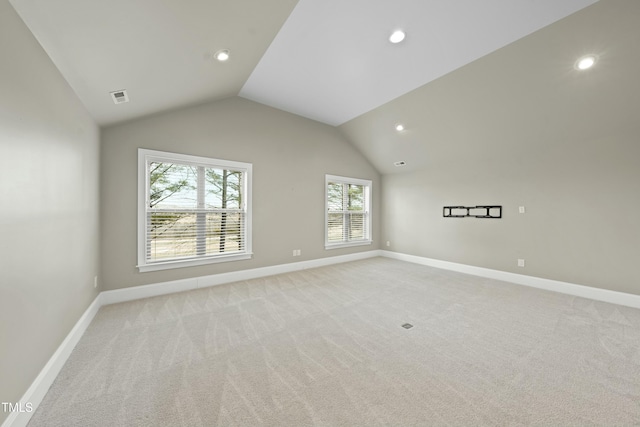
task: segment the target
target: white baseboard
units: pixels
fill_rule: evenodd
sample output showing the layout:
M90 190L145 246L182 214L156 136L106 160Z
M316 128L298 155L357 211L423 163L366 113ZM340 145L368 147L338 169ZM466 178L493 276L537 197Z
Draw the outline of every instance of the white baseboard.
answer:
M89 325L102 305L100 293L99 293L92 303L85 311L64 340L60 345L20 400L21 404L31 403L32 407L32 412L11 412L9 416L3 421L2 427L23 427L28 424L33 414L39 405L62 368Z
M145 285L135 286L132 287L106 291L101 292L102 301L102 305L106 305L157 296L190 290L197 288L198 278L191 278Z
M636 308L640 308L640 296L636 295L535 277L433 259L383 250L370 251L252 269L122 289L101 292L87 309L23 396L20 402L32 402L33 412L12 412L4 422L1 427L25 427L30 419L75 347L101 306L199 288L252 279L380 256L464 273L577 296Z
M381 255L379 250L369 251L297 262L230 272L160 283L152 284L101 292L103 305L129 301L150 297L212 286L291 272L312 268L375 257Z
M381 256L380 250L369 251L265 267L173 281L102 292L95 299L87 309L44 367L19 402L25 403L30 402L32 406L32 412L13 412L2 422L2 427L25 427L34 413L85 331L101 307L106 305L200 288L273 275Z
M389 251L381 250L381 256L453 271L499 280L521 285L543 289L599 301L601 301L640 309L640 295L631 294L599 288L524 275L496 270L462 264Z

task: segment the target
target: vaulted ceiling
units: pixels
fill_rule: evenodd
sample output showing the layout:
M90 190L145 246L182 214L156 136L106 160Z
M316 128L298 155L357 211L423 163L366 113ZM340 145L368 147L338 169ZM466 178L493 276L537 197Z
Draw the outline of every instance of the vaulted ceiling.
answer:
M9 0L96 120L103 126L175 108L238 95L245 98L338 127L382 173L397 172L392 161L406 160L408 169L428 166L429 162L447 158L462 149L487 150L473 145L474 137L499 131L513 136L537 123L544 128L557 127L556 132L568 131L569 126L589 128L590 122L603 115L613 122L621 117L590 102L617 104L637 93L638 54L640 3L636 0L402 0L252 0L230 1L113 0L100 2L81 0ZM598 55L598 65L586 73L574 69L575 60L587 52ZM108 93L126 88L131 102L115 105ZM406 40L395 45L387 40L395 28L406 31ZM214 53L227 48L231 56L225 63L214 60ZM394 130L397 123L405 124L402 133ZM636 106L630 98L624 107Z

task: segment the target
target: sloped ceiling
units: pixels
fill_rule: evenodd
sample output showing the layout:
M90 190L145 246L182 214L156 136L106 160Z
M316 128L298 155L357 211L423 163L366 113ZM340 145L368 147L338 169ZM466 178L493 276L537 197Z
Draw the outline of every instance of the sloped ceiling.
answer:
M237 95L297 3L297 0L104 0L9 0L100 126L108 125L167 110ZM130 103L115 105L108 93L126 89L130 99ZM220 49L229 49L232 55L229 61L221 63L213 59L213 55Z
M237 95L332 125L341 124L482 56L591 4L597 0L429 0L270 0L212 1L190 0L120 0L98 1L76 0L11 0L12 4L100 125L105 125L185 105ZM403 43L393 46L386 38L397 28L405 29L407 37ZM130 103L114 105L108 92L128 90ZM223 64L215 61L212 54L221 49L230 49L232 58Z
M372 110L339 127L382 173L397 173L428 168L435 163L449 165L453 176L464 156L478 163L497 153L511 153L514 159L553 151L553 145L571 143L576 145L576 160L580 157L579 142L604 137L613 130L632 129L640 123L640 0L603 0L535 33L481 58L409 93ZM586 54L596 54L599 60L592 69L581 71L574 68L575 61ZM403 123L406 129L401 132L395 130L395 123ZM395 161L405 161L407 166L395 167Z
M404 0L400 1L380 0L301 0L266 52L241 91L241 96L332 125L339 125L504 46L595 2L595 0L466 0L446 1ZM402 43L392 44L387 39L394 29L403 29L407 36Z
M451 161L467 152L482 156L494 149L512 149L525 140L566 133L598 132L598 124L615 125L635 117L624 109L638 108L638 55L640 2L636 0L428 0L269 0L216 1L118 0L99 2L80 0L9 0L99 124L104 126L175 108L237 95L338 127L383 174L428 167L431 162ZM595 68L582 73L573 67L577 57L591 52L600 56ZM127 88L131 102L115 106L108 92ZM386 38L396 27L406 30L406 41L394 46ZM224 48L231 50L231 59L223 64L212 59L213 53ZM408 162L402 170L392 166L399 159ZM398 133L393 126L402 122L407 129ZM503 144L507 138L514 142L512 148Z

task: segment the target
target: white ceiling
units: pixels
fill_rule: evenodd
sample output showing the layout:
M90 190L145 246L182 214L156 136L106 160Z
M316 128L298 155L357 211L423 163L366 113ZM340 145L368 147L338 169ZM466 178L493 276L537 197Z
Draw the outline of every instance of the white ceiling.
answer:
M307 0L178 1L166 0L112 0L106 1L70 0L9 0L99 124L107 125L178 107L237 95L332 125L340 125L587 6L597 0ZM108 92L122 89L129 91L130 103L114 105ZM400 45L391 45L386 38L394 28L403 28L408 35ZM224 64L212 60L211 55L221 48L231 49L231 59Z
M295 5L298 0L244 0L238 1L176 0L9 0L100 126L107 125L187 105L236 96ZM115 105L108 92L127 89L130 103ZM220 63L212 59L214 52L224 48L231 49L232 58L226 63Z
M240 96L284 110L336 126L348 121L560 19L596 1L592 0L439 0L435 1L415 0L301 0L274 40L240 92ZM403 43L393 44L387 40L394 29L403 29L407 35Z

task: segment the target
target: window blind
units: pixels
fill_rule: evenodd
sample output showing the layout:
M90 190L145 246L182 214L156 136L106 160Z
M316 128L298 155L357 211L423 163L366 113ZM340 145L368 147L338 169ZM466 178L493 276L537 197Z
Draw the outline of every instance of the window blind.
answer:
M203 258L221 258L248 252L247 175L247 169L225 165L216 165L214 159L207 163L184 160L185 156L173 159L168 156L159 156L148 155L145 159L144 242L144 257L142 264L151 264Z
M327 198L326 235L326 244L334 244L356 242L370 242L369 190L370 182L351 182L346 178L342 180L335 180L327 178L326 194Z

